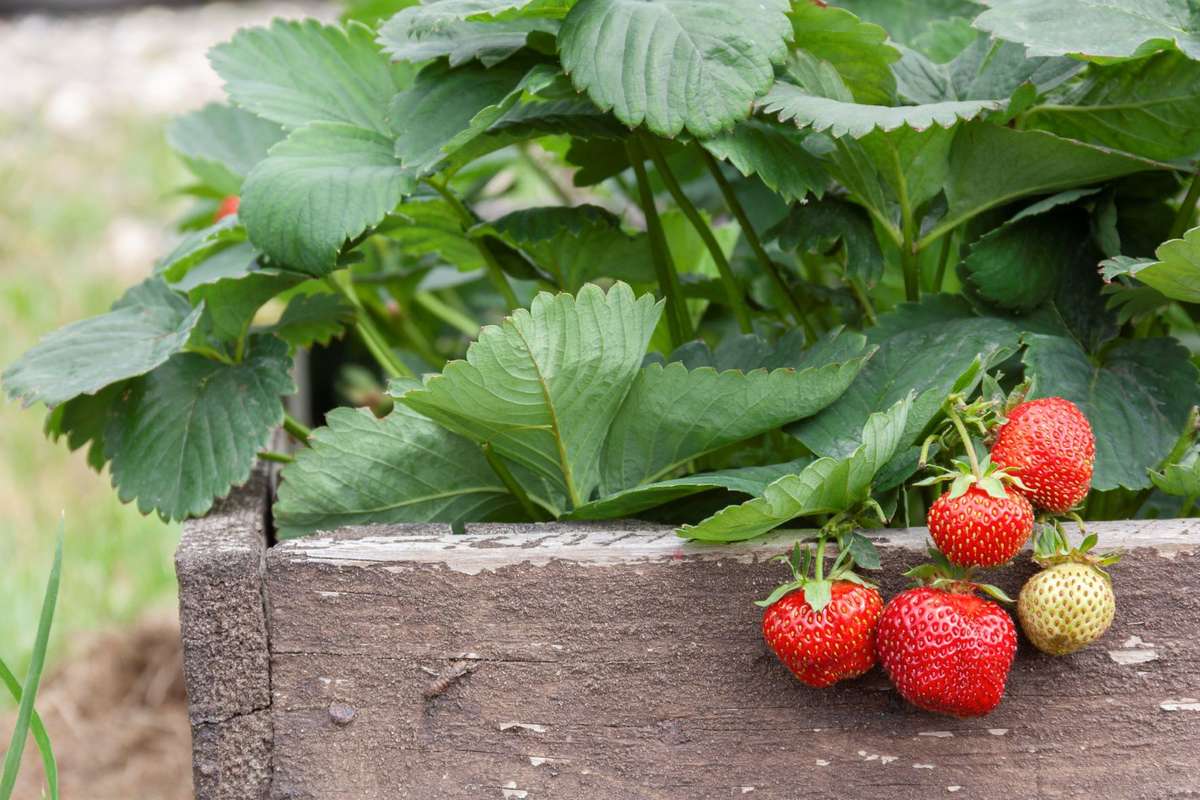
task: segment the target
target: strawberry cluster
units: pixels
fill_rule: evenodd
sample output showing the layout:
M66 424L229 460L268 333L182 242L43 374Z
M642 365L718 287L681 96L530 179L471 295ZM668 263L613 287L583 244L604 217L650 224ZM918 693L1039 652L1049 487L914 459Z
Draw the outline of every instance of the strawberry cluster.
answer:
M884 603L878 589L854 573L851 540L862 535L844 530L822 531L816 557L798 546L790 558L795 578L764 601L763 633L769 647L799 680L819 688L866 673L878 660L902 697L920 709L960 717L984 716L999 705L1017 648L1016 625L1004 607L980 594L1013 603L999 588L975 580L976 569L1001 566L1014 558L1034 534L1036 508L1044 525L1035 545L1034 560L1046 568L1030 579L1020 593L1017 610L1024 631L1036 647L1050 654L1070 653L1098 638L1111 623L1115 607L1110 580L1101 568L1117 557L1088 555L1096 536L1087 536L1079 548L1071 548L1056 515L1068 513L1089 493L1096 443L1088 419L1071 401L1055 397L1015 403L1002 418L974 413L987 403L965 406L954 396L946 404L947 433L930 439L955 440L967 455L918 485L951 484L930 506L926 519L935 548L930 548L931 561L905 573L920 583ZM825 538L832 532L841 549L828 575L823 574ZM990 452L977 459L970 425L993 442ZM924 464L931 445L928 441L921 460Z

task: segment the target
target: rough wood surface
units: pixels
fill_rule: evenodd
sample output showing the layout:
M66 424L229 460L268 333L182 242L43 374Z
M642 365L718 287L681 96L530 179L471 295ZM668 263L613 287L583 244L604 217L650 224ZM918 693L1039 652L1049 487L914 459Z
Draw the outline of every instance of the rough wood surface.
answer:
M268 638L263 578L267 531L269 470L260 466L245 486L235 490L204 518L186 522L175 560L180 593L180 619L185 678L193 738L193 768L196 797L200 800L256 800L266 796L270 777L271 731Z
M879 670L829 690L812 690L795 681L763 646L754 599L767 595L786 567L763 563L795 538L787 532L748 544L715 547L683 543L664 529L630 526L473 526L464 538L436 525L359 529L282 543L268 551L274 735L273 799L282 800L369 800L387 798L574 800L863 797L1096 798L1200 798L1200 523L1183 521L1096 524L1102 546L1124 545L1130 552L1113 573L1120 608L1114 626L1097 645L1059 660L1039 654L1023 639L1003 705L985 719L963 721L926 714L904 704ZM882 541L885 597L904 587L898 573L920 559L925 531L888 531ZM1032 568L1025 563L994 572L997 583L1014 593Z

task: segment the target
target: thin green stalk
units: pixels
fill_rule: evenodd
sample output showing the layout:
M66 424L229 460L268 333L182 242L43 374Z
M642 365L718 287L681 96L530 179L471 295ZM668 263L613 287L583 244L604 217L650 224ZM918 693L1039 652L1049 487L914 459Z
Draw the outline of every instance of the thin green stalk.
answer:
M1195 494L1185 499L1177 514L1178 517L1183 518L1190 516L1194 509L1195 504L1198 498Z
M353 288L344 283L345 273L335 273L326 277L326 283L346 298L356 309L355 328L360 338L388 378L405 377L414 377L414 373L398 358L376 326L369 313L355 293Z
M286 412L285 411L283 425L284 429L297 441L306 445L313 432L309 428Z
M636 138L630 137L626 142L627 155L635 175L642 210L645 217L651 252L658 282L666 300L667 322L672 349L695 337L691 321L686 307L679 278L676 272L655 203L651 186L643 163L645 156Z
M35 710L31 713L30 726L30 731L42 757L43 767L48 793L49 800L59 800L57 764L48 734L40 717ZM0 680L5 684L15 701L19 704L22 699L22 692L21 687L15 676L4 662L0 659Z
M698 147L709 171L721 192L727 207L737 221L747 242L763 270L770 278L785 301L795 321L804 328L809 341L815 340L816 332L811 322L804 313L778 267L766 251L748 215L736 195L732 187L725 178L713 156L704 147Z
M481 327L473 319L447 304L429 292L417 292L414 296L414 302L436 318L456 329L472 340L478 336Z
M743 291L720 245L707 222L683 191L656 142L649 136L644 136L643 145L670 194L701 238L717 267L732 311L742 333L753 333L753 326L749 310L746 304Z
M504 272L494 255L481 238L471 238L472 242L484 260L486 272L494 287L504 300L510 310L521 305ZM476 220L472 213L454 193L445 184L427 177L426 183L442 196L458 216L464 232L474 225Z
M982 473L979 462L975 453L971 438L964 424L959 416L954 410L951 404L947 404L946 409L946 413L953 424L961 439L969 460L971 466L972 472L976 479L982 478Z
M260 450L257 454L258 459L265 461L284 464L294 463L295 459L294 457L286 454L273 451Z
M1195 212L1196 203L1200 198L1200 169L1193 176L1187 192L1178 211L1168 235L1168 239L1179 239L1190 228Z
M819 537L815 562L815 581L821 581L824 579L824 568L826 541L826 535L823 531Z
M941 251L940 249L938 264L931 289L933 293L940 293L942 290L950 252L951 244L954 234L951 230L943 237Z
M573 205L573 200L566 191L549 171L528 149L528 145L523 143L517 147L518 158L556 197L563 205Z
M0 800L10 800L15 784L33 715L35 701L44 666L50 631L53 620L61 577L64 524L60 519L54 557L46 587L30 663L24 683L16 721L8 747L0 780Z
M847 276L847 282L853 295L863 311L865 317L871 326L876 325L878 320L876 312L869 296L862 285L861 281L856 278Z
M402 313L399 318L399 323L401 332L411 345L417 354L427 362L440 370L446 364L446 358L437 351L421 329L406 313Z

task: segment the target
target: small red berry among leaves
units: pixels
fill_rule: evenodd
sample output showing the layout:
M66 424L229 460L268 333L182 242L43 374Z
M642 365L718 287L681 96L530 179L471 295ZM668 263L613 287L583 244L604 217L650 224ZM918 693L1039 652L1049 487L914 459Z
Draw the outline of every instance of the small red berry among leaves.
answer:
M899 692L907 701L924 710L964 718L986 715L1000 703L1017 646L1015 626L1009 614L997 604L979 597L968 591L962 592L930 587L918 587L898 594L885 607L877 629L877 649L880 662Z
M875 664L875 628L883 609L883 601L877 589L848 581L836 581L832 583L830 602L819 611L814 611L802 590L793 590L767 608L762 621L763 635L769 647L798 679L812 687L827 687L841 680L862 675Z
M240 205L240 197L237 195L230 195L222 199L213 217L213 221L217 222L226 217L237 213Z
M1014 473L1028 489L1027 496L1038 507L1056 513L1065 513L1085 498L1090 487L1095 457L1095 437L1086 417L1075 404L1061 397L1051 397L1024 402L1014 408L998 431L991 455L995 464Z
M1002 496L995 496L974 483L959 497L948 491L937 499L930 508L927 519L928 528L936 546L955 564L967 567L990 567L1002 565L1014 558L1031 536L1034 522L1033 508L1027 499L1010 487Z

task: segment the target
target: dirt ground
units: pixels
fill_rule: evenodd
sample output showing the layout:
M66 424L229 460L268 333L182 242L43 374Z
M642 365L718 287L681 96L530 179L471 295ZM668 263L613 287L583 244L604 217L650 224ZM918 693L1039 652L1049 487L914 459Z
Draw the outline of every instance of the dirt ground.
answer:
M36 703L55 749L60 775L60 794L65 799L114 800L186 800L191 797L190 744L177 620L168 614L146 618L133 627L95 636L45 678ZM30 738L13 800L39 800L43 795L43 770L36 746ZM0 717L0 731L11 731L15 712Z

